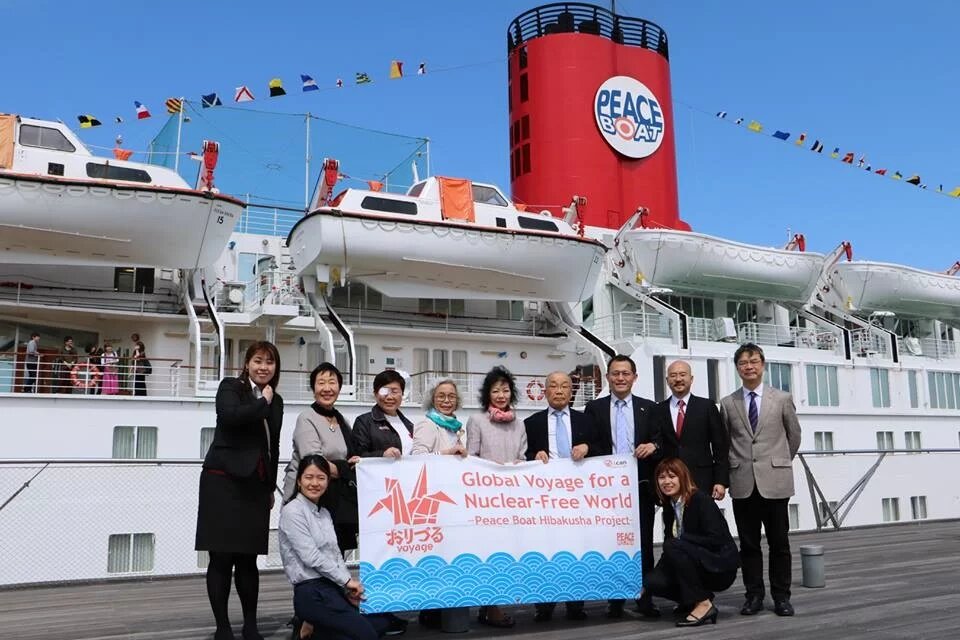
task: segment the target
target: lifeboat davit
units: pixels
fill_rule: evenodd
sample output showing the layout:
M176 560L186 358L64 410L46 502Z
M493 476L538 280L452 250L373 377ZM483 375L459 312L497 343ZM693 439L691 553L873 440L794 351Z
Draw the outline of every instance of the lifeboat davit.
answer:
M953 275L933 272L900 265L866 261L838 263L835 268L852 308L863 311L890 311L899 315L946 319L960 319L960 279Z
M287 243L294 265L306 281L334 282L339 278L362 282L392 297L414 297L536 300L577 302L592 296L606 249L600 242L580 236L566 221L551 216L521 212L494 186L457 179L431 177L412 186L406 195L354 189L343 191L327 206L318 207L299 220L290 231Z
M216 193L212 186L212 175L216 160L216 143L205 143L200 189L193 189L175 172L164 167L93 156L70 129L61 123L0 114L0 263L187 268L198 268L214 263L223 250L245 206L241 201Z
M802 252L744 244L700 233L667 229L633 229L622 234L620 248L640 271L637 277L651 285L667 288L677 292L697 294L707 291L729 296L805 303L814 290L826 259L823 254Z

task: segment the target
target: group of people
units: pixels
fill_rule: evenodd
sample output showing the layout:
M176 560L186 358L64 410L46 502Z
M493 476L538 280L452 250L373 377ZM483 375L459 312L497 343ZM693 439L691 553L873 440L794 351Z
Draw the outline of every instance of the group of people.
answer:
M50 372L50 392L58 394L117 395L123 392L139 396L146 396L146 376L152 374L152 366L146 355L146 348L137 333L131 335L132 351L129 358L121 357L110 342L105 342L101 345L87 344L82 354L76 348L73 336L65 335L60 352L51 355L52 365ZM35 393L39 390L41 354L39 350L40 335L34 331L26 345L24 360L24 381L22 389L23 393Z
M374 378L376 405L350 425L335 406L344 380L335 366L326 362L313 369L309 384L316 401L298 417L293 436L293 454L285 474L279 528L280 551L286 575L293 585L298 637L376 638L405 631L406 621L391 614L361 615L358 609L365 587L348 572L342 553L357 546L358 523L355 465L364 457L396 458L422 454L476 456L502 464L620 454L634 456L638 466L643 589L636 601L637 611L645 617L661 617L653 596L676 601L677 626L697 626L717 621L714 593L729 588L741 566L747 596L740 613L751 616L763 610L765 594L760 537L761 524L766 532L770 551L770 590L777 615L794 615L790 599L791 568L787 500L793 493L792 460L800 445L800 428L791 396L763 383L764 357L761 347L749 343L738 348L734 359L743 385L717 405L690 392L694 378L689 363L676 360L666 370L672 396L659 404L633 394L637 365L626 355L613 356L605 373L611 394L589 402L582 413L570 407L574 383L564 371L548 374L545 392L548 407L521 421L514 409L519 399L515 379L505 367L495 367L485 376L478 399L482 410L463 421L457 414L463 400L454 379L439 380L426 395L424 419L415 424L401 412L406 380L397 371L385 370ZM217 626L216 640L234 639L226 611L232 574L243 611L243 640L257 640L258 554L267 554L269 511L273 507L283 403L276 391L281 361L275 345L260 341L248 347L240 377L223 380L217 393L217 428L201 473L196 548L211 553L206 586ZM514 620L497 605L480 607L478 622L497 627L513 627ZM740 539L739 550L716 503L730 493ZM664 542L658 563L654 564L653 535L656 505L663 507ZM566 602L566 617L576 620L586 618L583 602ZM536 604L536 621L551 620L556 604ZM615 619L624 616L624 600L610 600L607 615ZM439 610L420 612L421 624L439 627Z

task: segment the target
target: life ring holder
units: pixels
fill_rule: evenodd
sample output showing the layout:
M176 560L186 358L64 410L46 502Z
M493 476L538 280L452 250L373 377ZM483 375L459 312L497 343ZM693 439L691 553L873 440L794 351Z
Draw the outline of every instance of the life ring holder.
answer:
M101 375L99 369L94 365L87 363L78 363L72 367L70 374L70 380L73 387L79 389L90 389L95 388Z
M532 379L527 385L526 392L529 399L533 401L542 401L545 396L545 386L537 379Z

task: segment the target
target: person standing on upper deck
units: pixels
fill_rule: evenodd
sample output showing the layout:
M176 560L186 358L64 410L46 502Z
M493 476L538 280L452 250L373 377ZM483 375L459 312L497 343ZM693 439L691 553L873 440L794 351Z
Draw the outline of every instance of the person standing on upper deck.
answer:
M37 392L37 387L39 372L40 355L39 350L39 333L35 332L31 334L30 339L26 344L25 350L24 373L24 381L22 389L23 393L33 393Z
M791 556L788 534L789 527L788 500L794 493L792 460L796 456L801 440L801 429L791 395L763 383L765 360L762 348L748 342L737 349L734 359L743 386L721 400L721 416L730 438L730 491L739 538L743 580L747 598L741 609L742 615L753 615L763 610L765 593L761 544L761 524L766 534L769 550L769 569L770 589L777 616L792 616L795 610L790 602Z

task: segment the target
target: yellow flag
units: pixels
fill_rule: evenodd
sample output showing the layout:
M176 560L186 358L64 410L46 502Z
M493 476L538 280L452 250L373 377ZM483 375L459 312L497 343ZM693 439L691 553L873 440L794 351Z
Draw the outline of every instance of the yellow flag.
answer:
M390 67L389 78L394 79L402 78L403 74L403 62L401 61L393 60Z
M748 127L751 131L758 132L758 133L762 131L762 126L758 121L752 120L748 126Z
M960 185L953 190L948 193L949 196L954 197L960 197Z

